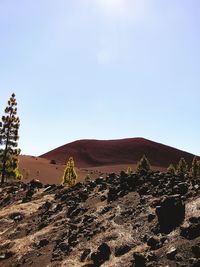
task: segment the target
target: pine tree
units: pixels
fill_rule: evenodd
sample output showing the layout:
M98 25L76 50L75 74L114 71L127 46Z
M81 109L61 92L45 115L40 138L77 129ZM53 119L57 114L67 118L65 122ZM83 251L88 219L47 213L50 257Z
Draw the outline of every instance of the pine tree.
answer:
M149 172L150 170L150 164L148 160L144 154L143 156L139 162L137 163L136 172L136 173L141 174L145 174Z
M167 167L167 172L173 175L176 173L176 170L173 164L170 164L168 168Z
M181 158L177 166L177 172L176 170L177 174L178 175L183 175L188 174L188 165L184 158Z
M192 164L192 166L190 170L190 173L193 178L197 178L199 175L199 166L198 161L196 157L196 155L193 159Z
M197 161L197 165L198 167L197 172L197 176L200 177L200 161Z
M85 177L85 181L86 183L91 181L91 178L89 172Z
M5 114L2 118L2 122L0 126L0 141L1 145L0 156L0 169L1 181L2 185L7 179L20 179L23 177L22 176L19 171L18 166L18 158L20 153L20 149L17 148L18 144L19 135L18 134L20 123L19 117L17 117L17 104L15 94L13 93L8 102L8 106L5 109Z
M128 167L126 171L127 176L128 175L131 175L133 172L131 167Z
M70 157L67 163L66 167L64 171L64 174L62 178L62 184L67 186L70 187L75 185L77 177L77 175L74 165L74 161L72 157Z

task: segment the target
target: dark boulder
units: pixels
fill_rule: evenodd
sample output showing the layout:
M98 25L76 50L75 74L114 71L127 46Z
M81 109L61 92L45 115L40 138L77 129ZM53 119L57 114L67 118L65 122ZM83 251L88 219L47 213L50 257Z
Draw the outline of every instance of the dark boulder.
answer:
M11 214L10 214L9 218L15 221L15 222L19 222L19 221L23 220L24 216L22 213L16 212Z
M119 186L111 186L109 189L107 197L107 201L110 202L117 200L119 197L119 196L121 189Z
M174 260L177 253L177 249L175 247L171 247L166 253L167 258L171 260Z
M153 236L149 238L147 242L147 245L150 246L151 249L154 250L158 249L158 248L162 247L162 242L160 238L156 236Z
M149 265L149 263L156 261L156 255L153 253L142 253L136 252L138 253L134 253L134 267L148 267Z
M65 242L63 242L59 244L59 249L62 251L68 251L69 247L69 244Z
M181 236L185 237L187 239L191 240L196 238L200 236L200 223L193 223L188 226L182 226L181 229Z
M7 251L4 253L0 254L0 261L3 260L7 259L13 256L15 254L11 251Z
M52 207L52 201L51 203L48 199L42 206L43 209L48 210Z
M192 258L188 261L190 262L190 267L199 267L200 265L200 259Z
M32 197L34 194L35 193L34 188L30 188L26 193L25 197L22 199L23 204L24 203L28 202L32 200Z
M158 219L160 230L161 232L166 233L170 233L171 231L182 223L185 217L185 205L182 200L180 195L173 195L171 196L165 197L161 202L160 204L161 205L156 207L156 212Z
M32 179L34 180L30 181L30 187L33 188L43 188L43 184L38 180L36 179Z
M49 241L47 239L43 239L39 241L38 247L43 247L48 245Z
M148 222L150 222L154 220L156 216L155 214L150 213L148 216Z
M98 247L97 251L91 254L91 258L93 262L95 267L101 266L104 262L109 260L111 253L110 247L105 243L103 243Z
M200 258L200 243L197 244L193 246L192 247L192 251L196 258Z
M85 261L91 252L91 249L85 249L80 257L80 261L83 262Z
M127 253L131 250L131 246L127 245L121 245L123 246L116 247L115 250L115 257L119 257Z

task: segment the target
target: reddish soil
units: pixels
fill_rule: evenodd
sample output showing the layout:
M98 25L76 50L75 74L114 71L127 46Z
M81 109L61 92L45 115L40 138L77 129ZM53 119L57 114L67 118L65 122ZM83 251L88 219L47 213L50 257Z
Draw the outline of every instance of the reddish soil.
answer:
M47 184L60 184L62 177L64 171L65 165L60 163L52 164L50 160L43 158L31 156L27 156L23 155L24 156L20 156L19 165L20 172L23 176L23 182L29 182L33 179L39 179L42 183ZM128 167L131 167L134 172L136 168L136 164L120 164L116 165L109 165L93 167L79 168L76 165L76 170L78 177L76 182L83 182L88 173L93 180L100 176L104 177L108 174L114 172L119 174L122 171L126 171ZM155 166L151 166L153 170L157 170L164 171L164 168Z
M59 163L65 163L67 159L71 156L73 156L77 167L82 168L101 166L117 165L126 164L134 164L145 154L153 166L168 167L170 163L176 164L182 156L183 156L190 165L194 155L177 149L172 147L155 142L142 138L128 138L130 139L112 140L81 140L70 143L57 148L40 156L41 157L50 160L55 160Z

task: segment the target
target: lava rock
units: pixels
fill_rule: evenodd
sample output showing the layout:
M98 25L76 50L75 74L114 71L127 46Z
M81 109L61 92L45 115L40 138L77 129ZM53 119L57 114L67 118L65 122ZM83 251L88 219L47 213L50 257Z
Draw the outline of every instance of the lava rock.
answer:
M42 239L41 241L40 239L38 246L41 247L47 246L49 242L47 239Z
M59 249L62 251L66 251L70 248L69 247L68 243L64 242L63 242L59 244Z
M182 226L181 229L181 236L185 237L187 239L191 240L196 238L200 236L200 223L194 223L192 224L188 225L190 226Z
M189 218L189 222L193 224L197 224L200 223L200 217L196 217L194 216Z
M104 195L103 194L100 198L100 199L102 202L106 200L108 198Z
M109 202L116 201L114 200L118 199L119 195L118 195L121 190L121 189L118 185L117 187L115 186L111 186L109 189L107 197L107 201Z
M150 213L148 216L148 222L150 222L154 220L156 216L155 214Z
M161 247L162 245L160 238L156 236L153 236L149 238L147 242L147 245L151 247L152 250L155 250Z
M32 200L32 197L34 194L35 193L34 188L30 188L26 193L25 197L22 199L23 204L24 203L28 202Z
M43 188L43 184L38 180L36 179L32 179L34 180L30 181L30 184L31 188Z
M47 210L51 208L52 206L52 202L48 201L47 201L43 204L42 208L46 209Z
M177 249L175 247L171 247L167 252L166 255L168 259L173 260L174 260L177 253Z
M185 195L188 191L188 184L185 182L180 183L178 184L179 192L181 195Z
M190 267L199 267L200 265L200 259L192 258L190 260Z
M147 264L154 261L156 261L156 255L153 253L142 253L136 252L138 253L134 253L134 267L146 267L150 266Z
M91 254L91 259L92 259L95 266L101 266L104 262L109 260L111 253L110 247L105 243L102 243L98 248L97 252L95 252Z
M181 224L185 217L185 205L182 200L180 196L181 195L173 195L171 196L165 197L161 202L160 206L157 206L156 209L156 215L157 215L160 228L160 231L164 233L169 233L175 228Z
M19 221L23 220L24 216L23 214L16 212L17 213L13 213L8 217L11 219L15 221L15 222L19 222Z
M11 251L8 251L2 254L0 254L0 261L3 260L7 259L13 256L15 254Z
M83 262L84 262L91 252L91 249L85 249L81 256L80 257L80 261Z
M192 251L196 258L200 258L200 243L197 244L193 246L192 247Z
M119 257L127 253L131 250L131 246L127 245L121 245L123 246L116 247L115 250L115 257Z

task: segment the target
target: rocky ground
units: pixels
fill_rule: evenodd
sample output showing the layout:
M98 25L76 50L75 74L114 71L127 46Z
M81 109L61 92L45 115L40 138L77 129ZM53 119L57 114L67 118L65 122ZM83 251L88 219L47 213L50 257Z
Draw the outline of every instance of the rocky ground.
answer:
M112 173L104 179L100 177L94 181L76 184L73 188L67 189L62 186L54 185L44 185L35 179L27 184L22 183L6 184L0 187L0 266L42 266L93 267L97 266L122 267L165 267L196 267L200 266L200 192L199 181L186 176L176 176L164 173L156 172L140 175L133 174L128 176L123 172L119 175Z

